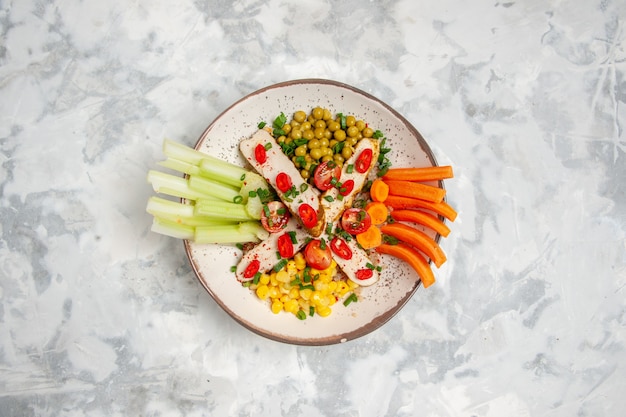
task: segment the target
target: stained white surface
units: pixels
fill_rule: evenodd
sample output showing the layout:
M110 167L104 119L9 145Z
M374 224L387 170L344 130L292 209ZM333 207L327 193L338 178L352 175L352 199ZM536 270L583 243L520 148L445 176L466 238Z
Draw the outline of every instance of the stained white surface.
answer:
M19 1L0 3L0 415L5 416L504 416L621 416L626 408L626 234L626 143L622 129L626 120L626 6L620 1L465 2L461 1L204 1ZM449 200L460 213L443 245L450 261L437 271L438 284L419 292L397 316L376 332L345 344L326 347L297 347L266 340L239 326L216 305L193 276L180 242L150 233L145 204L152 192L144 176L161 158L161 139L168 137L191 145L216 116L240 97L274 82L313 76L349 83L386 101L413 123L430 143L440 163L454 165L457 178L447 183Z

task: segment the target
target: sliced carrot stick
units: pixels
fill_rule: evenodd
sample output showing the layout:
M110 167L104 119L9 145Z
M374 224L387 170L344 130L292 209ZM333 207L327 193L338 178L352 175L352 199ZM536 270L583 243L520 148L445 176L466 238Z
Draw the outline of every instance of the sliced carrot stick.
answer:
M437 242L421 231L402 223L393 223L383 225L381 228L382 233L396 238L403 242L415 247L421 251L432 260L436 267L440 267L446 260L446 255L440 247Z
M429 185L416 182L396 180L383 181L389 186L389 195L402 196L402 197L417 198L437 203L441 202L445 196L446 192L445 189Z
M376 248L376 251L382 254L387 254L398 258L408 263L413 268L420 278L425 288L427 288L435 282L435 278L429 263L427 261L418 251L407 245L401 243L396 245L382 244Z
M452 166L445 166L421 167L417 168L390 168L382 178L385 180L395 180L418 181L418 182L440 180L448 179L454 177Z
M356 239L359 244L365 249L370 249L374 248L378 246L382 243L382 234L380 229L376 225L372 225L364 232L356 235Z
M370 196L373 201L378 202L384 202L387 197L389 193L389 187L382 179L377 179L372 182L370 189Z
M386 221L389 213L389 211L384 203L374 201L366 205L365 209L370 216L372 223L376 225L380 225Z
M421 208L430 210L442 216L451 221L455 220L457 216L455 209L445 202L435 203L419 199L391 195L385 200L385 204L389 207L396 209L400 209Z
M392 218L397 221L406 221L420 224L429 228L444 237L448 237L450 230L447 225L437 217L429 213L417 210L399 209L401 210L394 210L390 213Z

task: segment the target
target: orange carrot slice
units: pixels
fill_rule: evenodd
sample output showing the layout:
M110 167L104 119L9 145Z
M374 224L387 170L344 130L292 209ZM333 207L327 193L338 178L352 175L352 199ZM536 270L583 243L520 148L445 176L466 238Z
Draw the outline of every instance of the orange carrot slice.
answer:
M419 199L391 195L385 200L385 204L389 207L396 209L400 209L421 208L430 210L442 216L451 221L455 220L457 216L455 209L445 202L435 203Z
M429 213L417 210L399 209L401 210L394 210L390 213L392 218L397 221L406 221L420 224L429 228L444 237L448 237L450 230L446 224L437 217Z
M447 259L445 254L436 241L434 240L423 232L405 224L399 223L384 224L381 228L382 233L396 238L403 242L408 244L418 249L431 259L435 265L435 266L440 267Z
M407 245L402 243L396 245L382 244L376 248L377 253L386 254L402 260L408 263L413 268L420 278L425 288L427 288L435 282L435 278L432 269L427 261L418 251Z
M389 211L384 203L380 202L371 202L366 205L365 209L370 216L372 223L376 225L380 225L386 221L389 213Z
M452 178L454 177L452 166L446 165L448 166L437 166L413 168L390 168L382 178L385 180L396 180L415 181L420 182L442 180Z
M445 189L425 184L410 181L390 180L385 182L389 188L389 195L399 196L425 200L436 203L442 202L446 193Z
M370 196L373 201L378 202L384 202L387 197L389 193L389 187L382 179L377 179L372 182L370 189Z
M356 239L359 244L365 249L370 249L374 248L378 246L382 243L382 234L380 229L376 225L372 225L364 232L356 235Z

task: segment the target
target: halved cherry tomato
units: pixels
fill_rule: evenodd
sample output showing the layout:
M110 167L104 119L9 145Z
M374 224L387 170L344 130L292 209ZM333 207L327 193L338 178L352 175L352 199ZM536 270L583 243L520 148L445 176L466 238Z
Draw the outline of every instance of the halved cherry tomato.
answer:
M356 235L365 232L371 225L371 218L366 210L358 208L352 208L345 210L342 216L341 221L342 228L347 232L353 235Z
M280 201L272 201L263 206L261 213L261 222L263 227L270 233L275 233L285 228L290 217L289 209Z
M356 272L356 278L360 280L363 280L371 278L373 275L373 270L368 268L364 268L366 269L361 269L357 271Z
M294 246L291 239L290 235L287 233L285 233L279 237L277 243L279 253L282 258L286 258L288 259L293 257L294 253Z
M337 181L339 180L341 173L341 167L333 161L325 161L316 167L314 174L314 183L317 188L323 191L325 191L333 187L333 177Z
M258 162L262 164L266 162L267 158L267 155L265 147L261 144L258 144L255 148L254 152L255 156L255 158Z
M373 150L368 148L363 150L355 162L355 168L357 172L362 173L366 172L369 168L371 164L373 155Z
M314 227L317 223L317 213L314 208L308 204L304 203L298 207L298 212L303 223L305 227L310 228Z
M279 190L284 193L286 193L292 186L292 181L289 175L283 172L281 172L277 175L276 180L276 185Z
M260 261L257 259L253 259L250 263L246 268L243 273L243 277L247 279L254 277L254 275L259 271L260 265Z
M323 270L327 268L331 265L332 259L332 255L331 250L328 244L322 245L322 241L318 239L314 239L309 242L305 248L304 255L307 265L319 270Z
M333 252L338 256L343 259L348 260L352 258L352 252L350 248L347 244L342 238L338 237L334 237L331 241L330 245Z
M343 196L347 196L354 188L354 180L350 179L342 183L342 184L339 188L339 193Z

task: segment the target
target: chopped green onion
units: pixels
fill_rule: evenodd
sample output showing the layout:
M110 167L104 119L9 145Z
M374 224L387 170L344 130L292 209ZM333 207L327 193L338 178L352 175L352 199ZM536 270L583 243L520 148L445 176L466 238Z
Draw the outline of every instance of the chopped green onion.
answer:
M265 127L267 123L264 121L262 121L257 125L258 129L261 129Z
M262 275L261 272L257 272L254 276L252 283L256 285L257 283L258 285L261 275Z
M276 128L282 128L286 122L287 121L287 117L286 116L282 111L279 116L277 116L275 120L273 122L273 126Z
M283 207L279 207L281 208L277 209L277 214L281 215L281 216L285 214L286 213L286 209Z
M308 140L304 138L300 138L302 139L295 139L293 142L297 147L300 146L304 145L308 143Z
M328 195L323 197L325 198L324 199L329 202L335 201L334 200L334 198L332 196Z
M243 250L243 244L239 243L237 243L236 246L238 249Z
M392 245L397 245L399 242L400 241L396 238L395 237L384 234L383 234L382 238L383 242Z
M257 192L253 190L251 191L249 191L248 196L252 198L256 197L257 196Z
M268 206L268 205L265 204L263 207L263 211L266 216L267 217L269 218L271 214L270 210Z
M232 267L231 265L230 272L236 272L237 266L233 265Z
M323 250L327 249L326 248L326 242L324 238L321 238L320 241L320 248Z
M282 257L279 251L276 251L276 258L280 260Z
M293 244L297 244L298 243L297 241L296 232L294 231L289 231L288 234L290 237L291 241Z
M343 304L344 306L348 306L350 303L359 301L355 293L351 293L344 301Z
M273 135L276 137L278 137L286 135L286 132L284 130L280 129L274 129L273 131Z
M315 310L314 306L310 306L309 309L309 316L312 316L310 317L314 316Z
M353 164L349 164L346 169L346 172L349 174L353 173L354 167L354 165Z
M272 143L270 142L266 143L264 146L265 150L270 150L272 147Z
M375 139L378 139L384 136L382 132L380 130L376 130L373 135L372 137Z
M306 313L302 310L298 310L297 314L296 312L296 317L301 320L305 320L306 318Z
M302 183L300 186L300 192L305 192L308 188L308 184L306 183Z
M239 204L243 202L243 197L240 195L233 197L233 202L237 204Z
M377 268L372 264L368 262L366 265L367 268L373 270Z
M274 265L273 270L274 272L278 272L284 268L287 265L288 261L287 259L281 259L278 263Z

